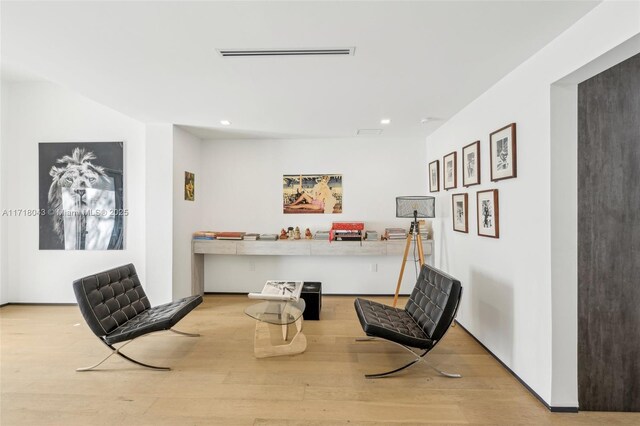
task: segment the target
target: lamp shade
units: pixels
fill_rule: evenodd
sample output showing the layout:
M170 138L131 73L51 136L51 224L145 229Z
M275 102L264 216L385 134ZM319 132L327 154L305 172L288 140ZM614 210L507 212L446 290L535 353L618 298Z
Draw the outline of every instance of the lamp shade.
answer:
M396 198L396 217L401 218L412 218L416 217L416 212L418 218L435 218L435 197L429 196L400 196Z

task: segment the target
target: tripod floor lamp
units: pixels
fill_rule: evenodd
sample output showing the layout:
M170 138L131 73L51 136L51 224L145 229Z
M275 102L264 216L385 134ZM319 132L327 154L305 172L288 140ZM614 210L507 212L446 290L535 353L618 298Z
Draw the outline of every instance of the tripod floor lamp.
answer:
M418 218L435 218L435 198L430 196L401 196L396 198L396 218L412 218L413 220L408 234L399 276L392 306L396 306L399 293L409 250L412 242L417 245L417 250L421 267L425 263L422 242L419 230L419 225Z

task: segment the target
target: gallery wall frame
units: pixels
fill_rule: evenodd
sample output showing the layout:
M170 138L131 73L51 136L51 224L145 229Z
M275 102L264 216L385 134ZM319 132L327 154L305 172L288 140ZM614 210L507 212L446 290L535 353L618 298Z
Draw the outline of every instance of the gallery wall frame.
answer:
M439 192L440 188L440 181L439 176L440 178L439 167L439 159L429 163L429 186L430 192Z
M490 133L490 145L489 150L491 174L491 181L496 181L513 178L517 177L516 123L512 123Z
M124 175L123 142L40 142L38 146L39 168L39 241L39 250L124 250L125 218L129 213L124 207Z
M468 233L468 193L459 193L457 194L452 194L452 212L453 230L459 232Z
M499 233L500 229L499 224L499 204L498 189L489 189L491 190L479 191L477 193L477 223L478 235L493 238L499 238Z
M467 187L480 184L481 182L480 141L478 140L462 148L462 164L463 186Z
M457 150L448 154L443 157L443 187L445 190L457 188Z

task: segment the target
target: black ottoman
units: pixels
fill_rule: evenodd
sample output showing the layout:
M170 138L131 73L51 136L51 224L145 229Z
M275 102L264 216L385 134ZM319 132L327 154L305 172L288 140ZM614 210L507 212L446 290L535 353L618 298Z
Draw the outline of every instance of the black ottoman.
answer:
M319 320L322 301L321 282L304 282L301 294L301 298L305 301L306 307L303 313L303 320Z

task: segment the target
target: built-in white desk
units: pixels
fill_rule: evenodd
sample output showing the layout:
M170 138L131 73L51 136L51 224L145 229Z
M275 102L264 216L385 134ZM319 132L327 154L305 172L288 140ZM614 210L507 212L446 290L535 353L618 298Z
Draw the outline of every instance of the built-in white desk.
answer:
M304 240L255 241L233 240L192 240L192 294L204 294L204 255L210 255L291 256L403 256L406 245L406 240L383 241L340 241ZM433 240L423 240L422 244L425 256L431 256L433 249Z

